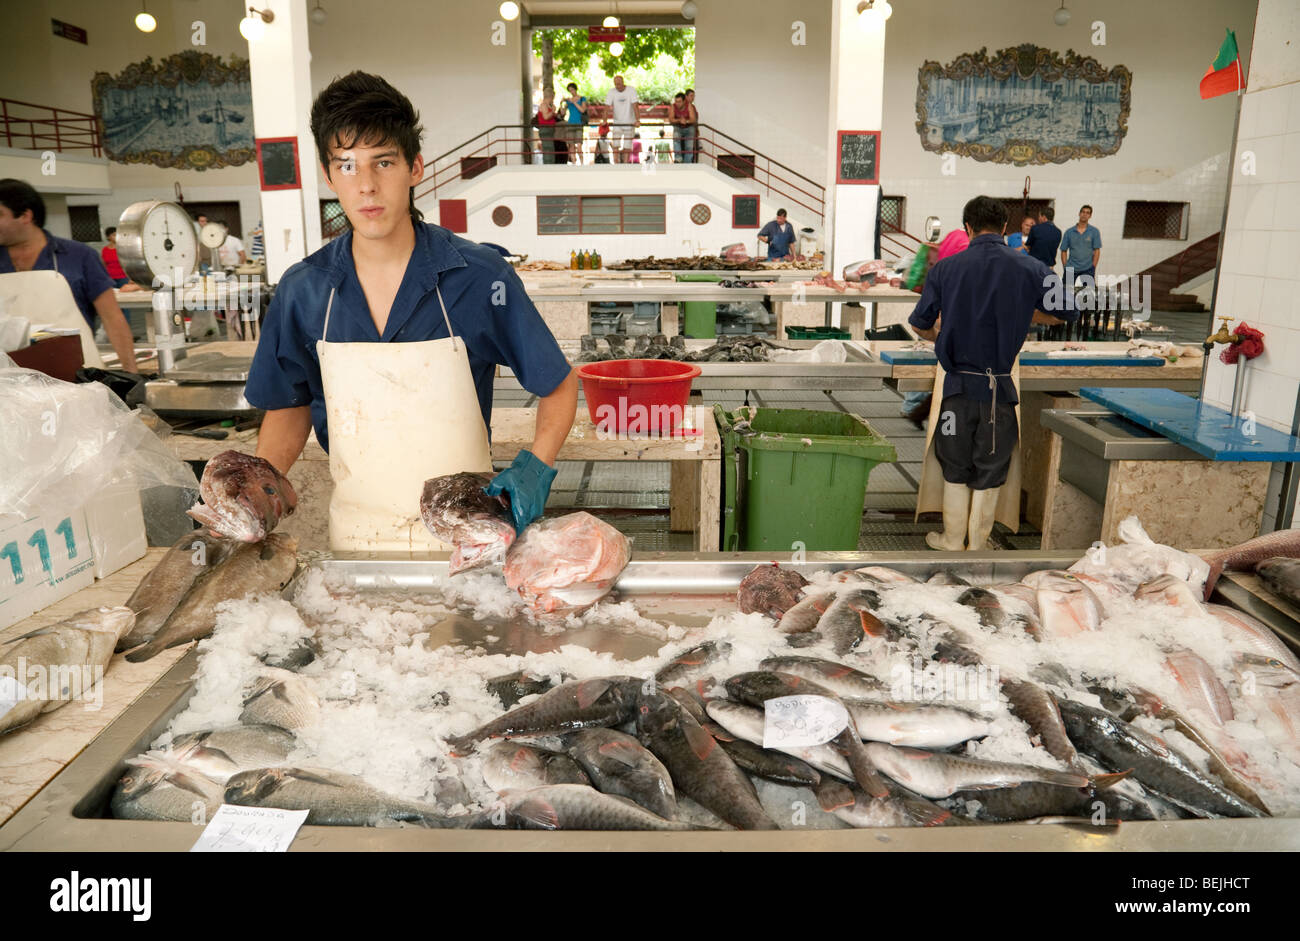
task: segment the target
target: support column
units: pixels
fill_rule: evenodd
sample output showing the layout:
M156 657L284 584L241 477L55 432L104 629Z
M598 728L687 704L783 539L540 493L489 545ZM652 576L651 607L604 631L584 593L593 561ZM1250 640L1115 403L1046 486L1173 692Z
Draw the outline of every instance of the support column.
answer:
M266 252L268 282L275 284L286 270L321 246L317 156L310 128L311 88L307 6L305 0L262 0L257 8L270 10L276 18L266 26L262 38L248 42L251 78L254 127L256 138L297 137L301 189L261 192L260 197Z
M857 260L875 257L876 221L879 187L874 185L836 184L838 165L837 130L880 130L883 118L884 57L886 25L866 33L858 25L857 0L832 0L830 84L827 137L827 170L828 206L826 230L829 237L826 249L827 267L835 277L844 265ZM888 141L881 140L880 155L888 160ZM835 323L840 323L841 305L836 305Z

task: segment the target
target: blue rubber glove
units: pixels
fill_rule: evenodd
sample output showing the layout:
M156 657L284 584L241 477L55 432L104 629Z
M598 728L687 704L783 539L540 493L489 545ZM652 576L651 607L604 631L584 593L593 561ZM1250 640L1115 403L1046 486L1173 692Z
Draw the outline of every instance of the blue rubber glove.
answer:
M542 515L548 498L551 486L557 474L557 470L544 462L529 451L525 449L520 451L512 465L494 477L484 489L489 496L497 496L504 492L508 493L516 530L520 535L526 527Z

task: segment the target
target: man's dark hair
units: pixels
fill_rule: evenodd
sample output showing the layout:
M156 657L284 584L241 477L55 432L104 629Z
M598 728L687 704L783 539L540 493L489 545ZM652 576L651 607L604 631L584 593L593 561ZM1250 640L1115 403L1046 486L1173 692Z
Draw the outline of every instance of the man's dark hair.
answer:
M11 178L0 179L0 201L16 218L28 210L32 211L34 224L38 227L43 227L46 216L46 209L42 196L26 181Z
M110 237L117 231L117 227L108 227L105 231L105 241Z
M685 99L685 94L681 92L675 94L674 100L679 99Z
M779 208L776 213L776 216L780 217L783 216L787 216L787 211L783 208Z
M336 143L339 149L345 150L361 145L377 146L395 144L410 167L420 152L423 129L419 122L419 115L409 99L381 77L360 71L355 72L335 79L317 96L311 108L310 125L322 167L329 179L331 149ZM413 187L410 193L409 209L413 220L419 221L423 214L415 208Z
M1083 209L1087 209L1091 212L1093 209L1092 205L1085 204L1084 205L1080 207L1080 213Z
M1004 203L986 196L977 196L968 202L964 207L962 220L964 225L969 225L973 233L977 234L987 232L1001 233L1008 220L1008 213Z
M688 95L694 91L694 89L689 88L685 90L684 95Z
M576 82L571 82L566 86L566 90L577 91L578 87Z
M1040 214L1049 222L1054 220L1055 212L1053 207L1047 207L1040 210Z

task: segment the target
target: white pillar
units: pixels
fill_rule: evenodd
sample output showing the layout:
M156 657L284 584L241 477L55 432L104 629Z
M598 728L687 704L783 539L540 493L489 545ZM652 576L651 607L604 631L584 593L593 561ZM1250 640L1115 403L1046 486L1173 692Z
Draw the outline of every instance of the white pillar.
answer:
M827 139L827 267L835 277L843 266L857 260L874 258L878 186L836 183L838 164L837 130L878 130L882 128L884 69L885 26L865 33L858 25L857 0L832 0L830 82ZM889 159L888 140L881 139L877 163Z
M269 282L276 283L288 268L321 246L317 160L309 125L312 98L306 0L262 0L251 5L274 12L274 21L266 25L262 38L248 42L255 136L261 138L297 136L301 189L264 191L260 195Z

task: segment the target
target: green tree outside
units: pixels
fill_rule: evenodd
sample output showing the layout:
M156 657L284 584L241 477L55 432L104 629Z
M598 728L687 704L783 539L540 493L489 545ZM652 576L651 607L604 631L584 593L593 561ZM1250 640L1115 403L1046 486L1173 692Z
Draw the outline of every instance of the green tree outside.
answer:
M622 55L618 57L610 56L608 43L588 43L586 29L538 30L533 32L532 45L535 55L543 56L543 35L551 39L554 82L558 98L563 96L562 90L571 80L578 84L580 94L594 100L605 101L613 85L613 75L622 74L626 83L637 88L641 102L670 103L675 94L693 86L695 69L694 28L628 30Z

